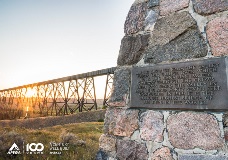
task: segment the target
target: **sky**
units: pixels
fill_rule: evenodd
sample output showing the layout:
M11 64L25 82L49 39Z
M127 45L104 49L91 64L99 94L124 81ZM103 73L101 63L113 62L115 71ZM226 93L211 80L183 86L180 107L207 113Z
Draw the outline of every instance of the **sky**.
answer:
M121 40L124 35L124 23L130 7L134 0L46 0L0 0L0 89L4 89L63 77L116 66Z

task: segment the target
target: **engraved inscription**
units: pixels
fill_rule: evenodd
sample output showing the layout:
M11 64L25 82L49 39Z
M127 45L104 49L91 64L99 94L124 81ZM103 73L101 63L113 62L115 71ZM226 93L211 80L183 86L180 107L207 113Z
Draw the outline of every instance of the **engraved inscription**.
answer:
M223 89L212 75L217 72L220 65L220 63L209 63L211 64L194 65L183 67L174 67L159 69L144 70L135 73L137 78L137 84L136 88L134 92L139 96L141 101L145 104L168 105L208 105L213 99L216 92L217 92Z

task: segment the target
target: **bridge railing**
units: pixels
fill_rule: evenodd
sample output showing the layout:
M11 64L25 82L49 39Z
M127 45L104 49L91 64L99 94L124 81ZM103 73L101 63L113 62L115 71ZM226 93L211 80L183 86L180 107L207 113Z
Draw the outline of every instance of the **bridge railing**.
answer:
M111 67L113 68L109 68L86 73L65 77L42 82L35 83L12 88L0 90L0 107L1 111L0 119L13 119L23 117L47 116L60 115L66 115L84 111L97 110L97 105L96 92L94 80L94 77L101 76L106 76L106 81L104 94L103 105L108 105L107 100L109 99L111 92L113 79L113 75L116 67Z

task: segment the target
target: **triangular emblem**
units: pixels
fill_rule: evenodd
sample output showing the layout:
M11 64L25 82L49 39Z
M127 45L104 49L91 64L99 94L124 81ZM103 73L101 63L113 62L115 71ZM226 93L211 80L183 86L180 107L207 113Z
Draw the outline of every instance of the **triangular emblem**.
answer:
M21 154L20 151L19 147L15 144L17 143L14 143L9 150L7 154Z

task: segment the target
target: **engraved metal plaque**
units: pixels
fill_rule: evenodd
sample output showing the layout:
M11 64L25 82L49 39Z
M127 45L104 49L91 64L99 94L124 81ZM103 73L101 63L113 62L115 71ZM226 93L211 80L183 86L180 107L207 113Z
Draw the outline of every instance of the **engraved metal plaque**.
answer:
M197 109L220 110L228 110L228 81L227 83L228 75L228 57L222 57L220 58L212 58L208 59L183 62L168 64L161 64L153 66L139 67L133 67L132 72L131 80L131 84L130 107L135 108L154 108L161 109L159 108L168 109Z

